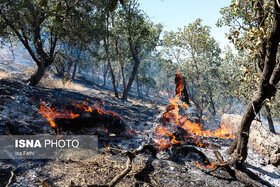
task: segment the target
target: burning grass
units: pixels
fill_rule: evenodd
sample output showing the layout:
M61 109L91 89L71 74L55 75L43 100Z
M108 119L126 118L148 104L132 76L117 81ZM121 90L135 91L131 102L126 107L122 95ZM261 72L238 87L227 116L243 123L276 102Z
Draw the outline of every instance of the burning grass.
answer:
M54 107L47 106L47 102L42 102L42 103L39 110L38 109L38 113L42 114L50 123L52 128L54 128L56 132L60 132L58 125L56 124L56 120L59 119L70 119L82 118L83 115L87 113L88 115L93 117L89 118L86 118L87 123L91 123L91 119L92 120L96 118L103 118L100 116L110 116L109 120L111 120L110 123L113 123L113 121L118 121L118 119L122 121L125 121L118 114L109 110L106 110L102 107L101 107L97 104L90 106L89 107L85 100L82 104L74 103L73 102L72 106L65 106L58 109ZM104 102L102 99L101 101L104 106ZM80 122L84 121L81 119ZM79 121L74 121L77 122Z

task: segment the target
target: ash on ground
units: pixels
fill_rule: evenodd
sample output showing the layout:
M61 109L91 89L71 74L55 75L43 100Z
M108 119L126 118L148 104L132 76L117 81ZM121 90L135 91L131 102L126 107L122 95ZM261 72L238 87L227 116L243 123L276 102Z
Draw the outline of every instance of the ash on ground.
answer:
M164 111L167 104L166 100L152 98L143 100L139 100L132 94L129 100L125 102L114 98L111 90L85 80L81 76L70 85L57 85L57 87L50 88L48 82L52 81L57 82L58 80L54 78L52 74L47 74L38 87L30 87L23 81L26 75L18 70L23 68L16 64L1 64L0 94L0 134L4 135L47 134L55 134L49 123L38 111L40 104L38 101L44 100L50 103L61 103L61 105L71 104L74 102L81 103L87 100L93 103L102 103L102 99L106 104L105 108L115 112L124 118L130 137L118 137L114 133L104 131L102 128L98 129L86 128L78 132L67 132L73 134L99 134L99 152L90 159L82 160L5 160L0 160L0 186L5 186L11 178L11 186L39 186L43 180L50 185L61 186L68 186L75 185L86 186L92 184L105 184L111 181L114 177L125 169L126 157L118 151L108 151L104 145L124 150L131 150L143 145L152 143L153 137L154 123L157 117ZM197 167L194 163L202 161L201 156L194 152L177 152L176 146L160 151L155 155L148 151L139 155L133 160L132 171L116 186L247 186L248 184L227 177L223 178L218 178L207 174ZM249 148L249 155L244 165L258 177L257 184L269 186L280 186L280 174L279 167L272 165L267 158L261 156ZM232 140L226 140L218 138L206 138L207 142L219 145L219 151L226 160L230 159L225 153ZM195 147L209 157L211 162L217 162L216 158L212 149ZM227 176L224 170L218 170L218 175Z

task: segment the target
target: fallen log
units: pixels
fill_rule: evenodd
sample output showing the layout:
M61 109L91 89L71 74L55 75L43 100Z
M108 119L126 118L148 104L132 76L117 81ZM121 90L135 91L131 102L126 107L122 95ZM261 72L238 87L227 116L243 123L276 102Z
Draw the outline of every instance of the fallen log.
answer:
M123 119L116 115L112 113L101 113L97 110L93 110L93 111L88 113L82 112L78 112L79 115L80 116L72 119L66 118L56 118L55 121L60 131L67 131L78 132L85 128L103 128L107 131L115 134L118 136L122 136L126 130L126 124Z

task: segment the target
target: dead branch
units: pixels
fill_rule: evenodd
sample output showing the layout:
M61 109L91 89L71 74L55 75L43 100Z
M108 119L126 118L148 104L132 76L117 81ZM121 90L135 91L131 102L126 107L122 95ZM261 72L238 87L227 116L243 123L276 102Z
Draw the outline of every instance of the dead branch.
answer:
M121 181L132 169L132 162L135 157L140 153L142 153L148 150L152 153L152 154L154 157L157 151L152 145L143 145L145 146L140 146L140 147L132 151L128 151L115 148L111 147L107 147L106 146L107 150L112 151L112 150L121 152L123 154L126 156L127 156L126 168L119 174L115 176L112 180L112 181L107 184L100 185L98 184L88 185L88 187L113 187ZM70 186L73 187L80 187L78 186Z
M108 185L109 187L113 187L114 186L120 181L131 171L132 167L132 162L134 158L135 158L137 154L136 150L132 151L134 152L128 152L126 155L128 159L127 160L126 165L126 169L124 170L111 181Z
M249 174L250 174L249 171L248 170L243 168L243 170L248 173L247 177L242 171L237 169L233 170L230 166L232 166L236 168L234 164L235 164L234 160L224 161L223 157L222 156L218 151L219 150L214 150L214 153L218 161L218 163L214 165L211 169L207 169L202 167L197 167L199 168L204 172L211 175L215 177L221 178L227 180L238 180L250 186L260 186L259 182L255 181L255 180L259 180L259 178L255 176L253 176L254 178L254 180L253 180L248 177L250 177ZM227 173L231 178L227 178L223 176L216 173L212 173L215 171L220 168L226 171ZM265 182L261 181L262 184L267 185Z
M12 171L11 171L11 175L7 184L6 183L6 187L9 187L11 183L14 176L14 172Z

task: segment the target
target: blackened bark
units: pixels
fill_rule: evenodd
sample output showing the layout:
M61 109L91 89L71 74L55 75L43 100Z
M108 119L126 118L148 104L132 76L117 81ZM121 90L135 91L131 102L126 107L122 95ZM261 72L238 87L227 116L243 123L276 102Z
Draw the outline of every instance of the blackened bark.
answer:
M273 122L271 115L271 111L270 108L266 102L265 107L267 113L266 116L267 117L268 125L270 132L274 133L275 135L276 133Z
M183 87L182 91L181 100L187 104L190 105L190 98L188 93L186 81L185 77L183 77Z
M75 78L77 67L78 62L77 60L74 64L74 67L72 75L72 80L76 79Z
M139 83L138 74L136 77L137 89L138 97L141 98L142 98L142 94L141 90L140 86L141 87Z
M103 80L103 86L105 86L106 88L107 82L107 73L108 67L105 63L104 65L104 69Z
M29 84L32 86L36 86L42 78L44 74L47 67L43 62L40 66L39 64L38 67L36 71L31 77L29 80Z

